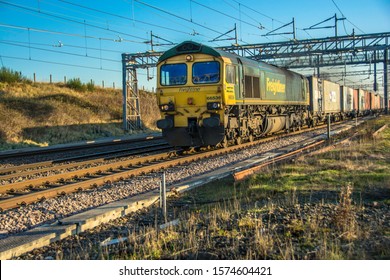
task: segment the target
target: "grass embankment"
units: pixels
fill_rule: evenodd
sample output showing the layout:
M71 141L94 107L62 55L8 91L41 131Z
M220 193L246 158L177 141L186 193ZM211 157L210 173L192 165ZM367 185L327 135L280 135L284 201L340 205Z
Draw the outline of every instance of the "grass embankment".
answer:
M370 136L373 129L384 123L390 123L390 117L383 117L379 120L369 122L360 129L358 136L347 145L319 154L302 156L293 162L265 170L248 180L235 184L230 180L226 180L204 186L169 201L170 219L177 219L181 221L178 226L163 230L157 230L157 211L153 210L143 215L138 214L130 221L126 221L118 226L105 226L107 233L122 232L112 237L128 236L128 240L108 249L95 247L87 256L100 258L161 259L390 259L390 128L384 130L380 139L374 139ZM77 253L67 257L76 258L83 257Z
M0 150L3 150L35 146L46 146L56 144L95 139L105 137L123 135L122 124L122 94L121 90L99 88L91 84L84 85L79 83L75 78L67 84L34 83L24 79L10 80L6 82L0 82ZM158 117L158 109L156 104L155 95L140 91L142 121L146 129L155 129L155 121ZM8 75L13 77L16 75Z

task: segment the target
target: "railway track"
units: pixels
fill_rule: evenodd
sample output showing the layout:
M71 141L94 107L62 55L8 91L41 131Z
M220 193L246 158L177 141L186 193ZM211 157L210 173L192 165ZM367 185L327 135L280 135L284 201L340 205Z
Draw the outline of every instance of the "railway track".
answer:
M280 138L287 136L291 136L324 128L321 126L314 128L308 129L288 134L272 136L255 141L225 148L198 152L194 154L177 155L177 153L167 152L135 158L127 159L105 164L48 176L18 182L8 183L0 186L0 206L1 210L5 210L40 201L50 198L97 187L101 185L153 172L170 167L187 164L201 159L208 158L241 150ZM49 167L17 173L8 174L0 176L0 179L10 178L15 175L20 176L27 176L45 171L52 171L58 168L67 168L83 165L83 166L106 161L102 158L80 162L75 162L63 165L59 167ZM155 146L150 148L151 150L162 149L166 148Z
M105 141L88 141L84 143L80 144L63 145L59 145L55 147L45 147L41 148L25 149L13 151L0 152L0 160L8 159L13 158L30 157L31 156L53 154L61 152L72 152L78 150L84 151L93 149L98 148L104 148L126 144L132 144L140 142L148 141L153 140L160 140L163 138L160 136L147 136L143 138L125 139L115 139L109 142Z
M147 206L156 201L154 197L158 197L158 191L152 189L148 192L144 193L116 202L65 218L58 218L55 223L46 224L23 233L11 236L3 240L0 252L4 259L13 258L27 252L31 253L20 258L28 258L44 259L42 256L50 255L59 248L66 249L74 243L74 238L65 238L89 230L100 224L111 221L109 226L112 226L112 230L108 231L106 225L86 234L85 238L93 241L94 245L100 246L108 240L114 238L118 233L121 238L127 231L122 233L117 225L122 223L123 219L118 222L113 220L121 217L125 218L128 213ZM324 141L309 141L309 139L304 141L295 141L295 144L287 146L280 146L273 151L264 153L263 146L253 147L263 151L258 154L258 158L263 158L265 161L258 161L251 166L247 165L245 162L236 162L226 168L218 170L189 179L190 183L186 181L176 184L171 185L168 189L176 194L186 189L206 183L203 178L207 178L207 182L232 175L237 181L268 165L272 165L277 162L288 160L292 157L298 155L305 150L315 149L314 154L319 150L330 149L335 145L343 145L346 140L340 141L336 140L330 145L325 145L319 149L318 148ZM359 133L360 129L351 136L350 133L335 137L334 139L346 139L356 137ZM32 251L48 244L48 237L51 242L59 240L54 246ZM220 157L207 160L205 162L220 160ZM299 147L300 145L302 149L291 149L292 146ZM198 163L186 165L192 168ZM41 208L48 205L43 204L36 206ZM174 168L166 171L169 173L178 168ZM381 131L375 132L373 137ZM288 149L291 152L285 154ZM268 157L272 153L274 157ZM217 175L218 171L222 177ZM144 178L151 176L140 176ZM15 209L10 212L14 214ZM32 237L34 242L30 242ZM316 136L317 140L321 137Z
M161 150L166 150L171 147L164 141L157 141L159 142L141 145L130 148L121 149L117 150L113 150L96 153L82 155L80 156L68 157L60 159L34 163L17 166L2 168L0 168L0 182L6 180L17 177L26 177L30 175L63 169L67 169L80 166L97 164L108 161L108 160L120 158L137 155L142 153L153 152Z

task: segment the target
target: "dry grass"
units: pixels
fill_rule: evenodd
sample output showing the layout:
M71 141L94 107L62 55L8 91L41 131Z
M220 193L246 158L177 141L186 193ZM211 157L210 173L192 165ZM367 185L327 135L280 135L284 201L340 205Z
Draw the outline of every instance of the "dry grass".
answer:
M9 149L27 146L45 146L55 144L94 139L103 137L123 135L122 124L122 90L106 89L95 87L95 91L81 92L70 89L62 84L32 83L0 83L0 149ZM158 111L154 95L141 92L141 111L146 129L155 129L154 123L158 116Z

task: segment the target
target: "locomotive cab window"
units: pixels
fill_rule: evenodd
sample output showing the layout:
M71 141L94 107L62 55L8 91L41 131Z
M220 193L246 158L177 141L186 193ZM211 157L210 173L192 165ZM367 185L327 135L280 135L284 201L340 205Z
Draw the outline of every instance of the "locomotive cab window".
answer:
M233 65L226 65L226 82L232 84L236 84L236 67Z
M192 71L192 82L195 84L203 84L214 83L218 83L220 79L220 66L219 62L214 61L210 61L208 62L197 62L193 64Z
M182 63L180 64L166 64L161 66L160 71L160 82L162 86L164 86L183 85L187 83L187 68L186 64Z

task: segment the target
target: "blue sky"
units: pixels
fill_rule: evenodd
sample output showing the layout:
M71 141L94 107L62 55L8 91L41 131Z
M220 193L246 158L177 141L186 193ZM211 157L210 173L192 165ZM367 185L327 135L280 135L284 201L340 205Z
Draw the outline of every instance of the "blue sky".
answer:
M51 73L54 81L63 81L65 75L67 79L78 77L85 83L92 79L99 86L104 79L106 86L121 86L121 52L132 53L150 51L150 44L144 43L150 39L150 32L159 37L178 44L185 40L192 40L213 46L230 45L232 41L213 42L209 41L230 30L237 24L239 44L290 40L292 35L262 37L268 32L290 22L294 16L297 29L297 39L319 38L333 36L335 32L331 29L306 31L302 30L335 15L339 17L345 16L347 20L338 22L338 34L342 35L351 34L354 27L356 34L390 32L390 0L318 0L314 1L304 0L298 1L276 0L270 1L260 0L256 1L244 0L136 0L86 1L66 0L0 0L0 65L22 72L25 76L32 78L35 72L38 81L48 81ZM146 71L139 71L140 86L150 89L154 87L155 79L146 82ZM170 46L160 46L154 50L166 50ZM290 25L280 31L292 32ZM155 76L155 70L150 70L149 76ZM165 43L162 39L154 39L160 43Z

